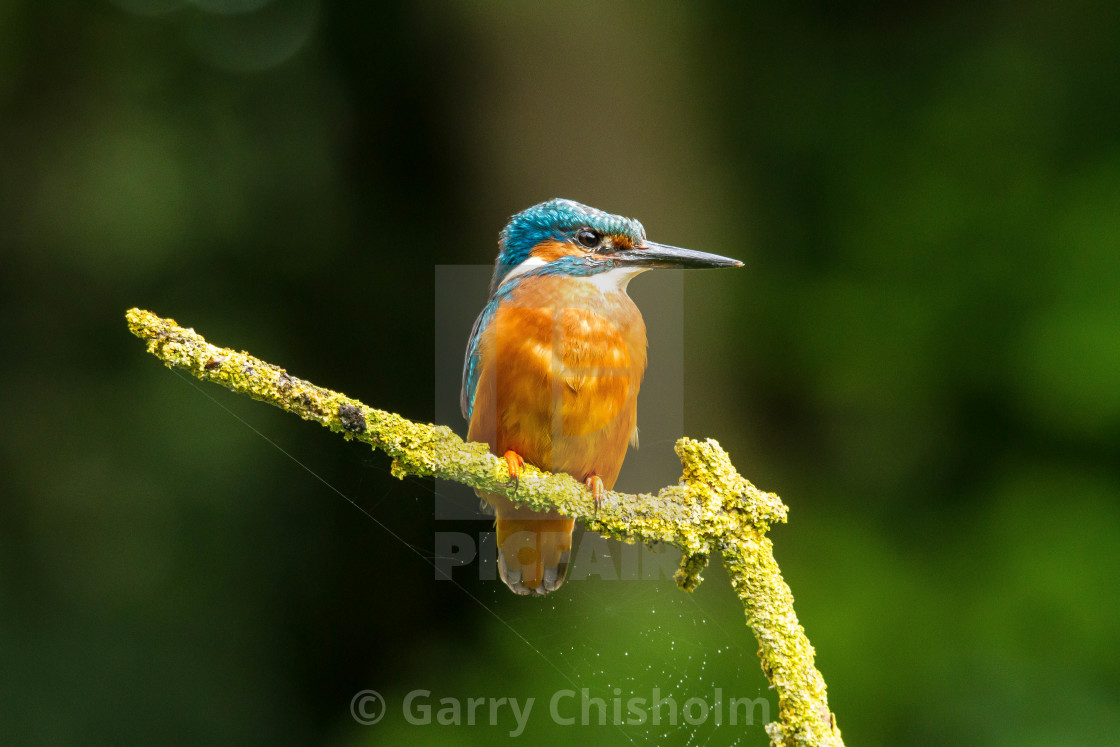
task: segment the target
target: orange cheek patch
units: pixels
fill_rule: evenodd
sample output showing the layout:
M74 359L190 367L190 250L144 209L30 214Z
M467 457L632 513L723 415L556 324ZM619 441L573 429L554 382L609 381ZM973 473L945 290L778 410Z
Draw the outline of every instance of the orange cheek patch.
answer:
M585 253L578 249L570 243L553 240L542 242L534 247L529 255L547 262L551 262L565 256L581 256Z

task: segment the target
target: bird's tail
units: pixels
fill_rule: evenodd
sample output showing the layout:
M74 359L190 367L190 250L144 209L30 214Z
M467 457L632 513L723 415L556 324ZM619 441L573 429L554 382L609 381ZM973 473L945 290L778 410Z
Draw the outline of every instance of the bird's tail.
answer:
M514 593L544 595L559 588L565 580L571 548L574 520L552 512L540 513L515 509L508 516L499 508L496 523L498 550L498 568L502 579Z

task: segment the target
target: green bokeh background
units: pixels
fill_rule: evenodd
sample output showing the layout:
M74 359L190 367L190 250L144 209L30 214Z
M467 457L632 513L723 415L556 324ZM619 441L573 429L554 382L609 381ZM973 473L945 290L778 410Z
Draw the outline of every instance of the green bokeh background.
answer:
M420 687L440 696L538 699L523 740L559 744L766 744L762 728L557 726L547 716L547 699L573 684L603 698L664 692L768 696L725 574L715 566L693 599L664 582L571 582L542 604L464 574L461 588L432 580L433 536L478 526L433 519L431 483L390 478L386 459L269 408L188 381L162 368L124 328L123 310L141 305L374 405L420 419L433 418L434 267L491 261L497 231L513 211L561 195L641 219L654 239L743 258L747 270L686 277L685 433L718 438L750 480L785 497L792 520L772 533L848 745L1116 745L1120 731L1120 60L1120 13L1113 2L849 3L348 3L323 0L12 0L0 6L0 322L4 347L0 498L0 738L4 744L155 743L489 744L507 739L512 725L411 726L399 711L404 694ZM354 722L350 698L367 687L385 695L390 711L375 727ZM283 452L288 452L376 518L373 522ZM656 489L635 476L625 490Z

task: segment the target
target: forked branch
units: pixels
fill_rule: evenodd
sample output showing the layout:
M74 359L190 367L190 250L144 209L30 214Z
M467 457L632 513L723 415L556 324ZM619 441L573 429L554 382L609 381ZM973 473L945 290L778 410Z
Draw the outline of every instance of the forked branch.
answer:
M485 444L464 442L447 427L416 423L289 375L285 370L240 351L213 346L200 335L154 313L134 308L125 313L130 330L165 364L318 423L348 439L357 439L391 456L393 475L434 476L507 497L538 510L552 509L583 522L591 530L628 542L663 542L680 548L684 555L675 580L686 591L694 590L713 550L719 550L758 643L762 670L778 693L779 721L766 725L772 744L840 747L844 744L828 706L825 682L814 664L814 651L794 613L792 593L782 578L766 532L772 524L786 521L787 508L776 495L758 490L735 470L726 452L712 439L700 442L682 437L675 446L683 466L682 480L654 495L607 492L597 511L587 488L566 474L550 474L526 466L514 492L504 460L490 454Z

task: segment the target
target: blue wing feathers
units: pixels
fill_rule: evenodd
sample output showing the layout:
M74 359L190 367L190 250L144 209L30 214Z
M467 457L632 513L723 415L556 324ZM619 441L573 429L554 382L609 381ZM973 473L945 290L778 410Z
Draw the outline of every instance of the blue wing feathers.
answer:
M492 301L485 307L476 320L472 329L466 351L462 375L462 386L460 398L461 413L465 419L470 420L472 415L476 389L481 367L481 358L479 347L483 331L493 315L497 303Z
M480 347L482 336L502 302L506 301L525 278L537 273L531 272L503 284L492 296L474 323L467 347L463 368L460 404L463 417L469 421L473 413L473 407L478 381L481 371L481 356Z

